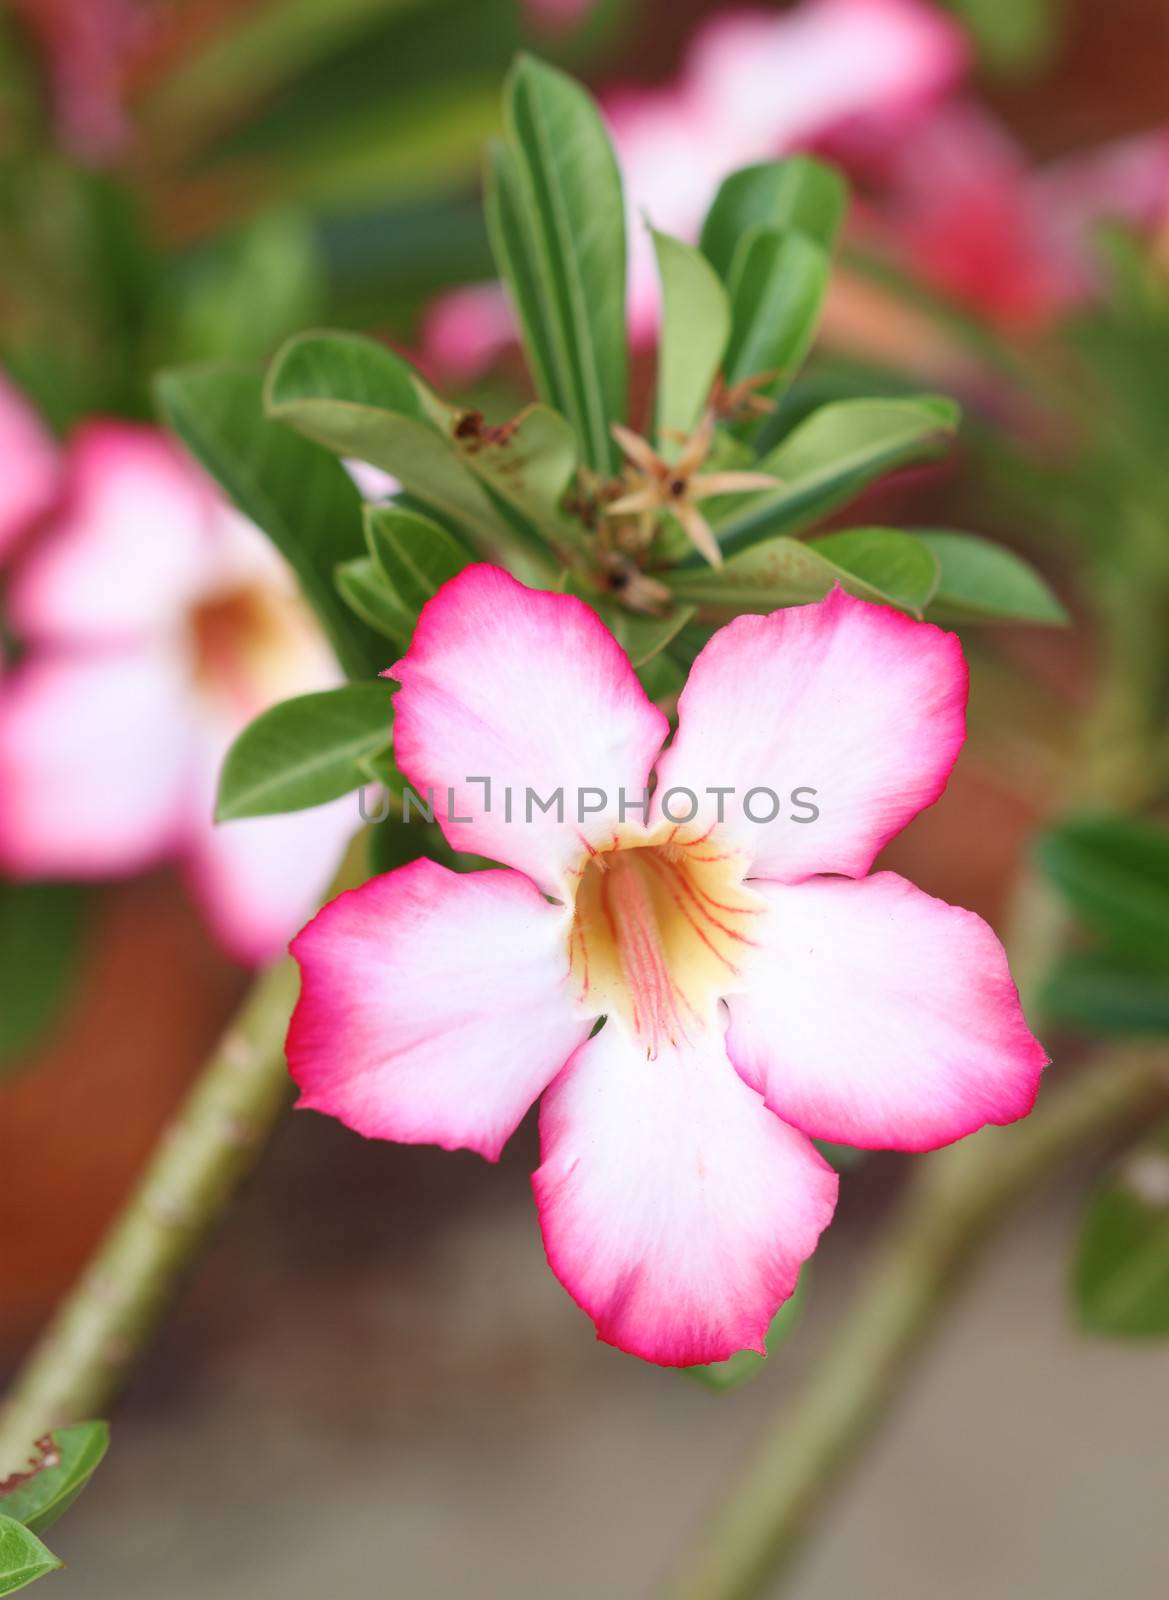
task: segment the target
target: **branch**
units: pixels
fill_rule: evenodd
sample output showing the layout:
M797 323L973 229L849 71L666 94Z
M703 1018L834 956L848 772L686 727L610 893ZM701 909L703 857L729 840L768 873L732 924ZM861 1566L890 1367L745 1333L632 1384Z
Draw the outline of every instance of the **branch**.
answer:
M908 1360L936 1326L979 1246L1002 1214L1087 1143L1113 1135L1169 1101L1169 1058L1163 1049L1110 1054L1060 1087L1049 1090L1027 1122L986 1130L971 1139L924 1158L880 1252L799 1402L779 1418L679 1576L663 1590L663 1600L755 1600L787 1567L814 1524L823 1503L893 1397Z
M283 1058L284 1036L297 989L296 966L286 957L257 982L153 1154L131 1195L84 1272L53 1317L12 1388L0 1416L0 1465L23 1462L33 1441L54 1427L103 1413L143 1353L176 1294L192 1258L258 1158L292 1093Z

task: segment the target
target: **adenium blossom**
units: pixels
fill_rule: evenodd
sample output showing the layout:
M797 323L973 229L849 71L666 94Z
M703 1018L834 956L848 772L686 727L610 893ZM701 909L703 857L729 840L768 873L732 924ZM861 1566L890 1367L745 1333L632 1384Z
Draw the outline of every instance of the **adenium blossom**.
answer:
M21 538L51 506L57 494L59 465L56 446L37 414L14 386L0 374L0 558L5 557Z
M782 14L751 8L716 14L692 36L680 76L662 88L617 88L602 92L601 102L624 179L630 254L628 305L631 338L644 346L656 337L659 305L656 265L644 217L660 230L693 243L721 180L740 166L812 148L843 127L863 126L866 137L911 123L958 80L969 55L960 28L922 0L805 0ZM487 369L516 336L511 309L499 284L481 284L451 291L432 306L423 326L423 361L448 377L468 381Z
M339 668L282 562L258 530L226 505L208 480L163 434L149 427L96 419L81 427L66 451L43 530L17 568L7 598L8 621L27 648L24 658L0 680L0 868L13 877L91 879L123 875L164 860L180 860L220 942L239 959L258 963L278 953L326 887L357 818L349 801L285 816L212 824L217 773L227 748L244 725L275 701L339 683Z
M1091 300L1099 287L1092 231L1105 219L1152 233L1169 219L1169 132L1160 129L1035 167L1009 132L976 102L958 98L938 108L916 136L878 150L875 172L876 203L862 214L861 233L934 286L1002 326L1022 329L1041 328L1059 315ZM855 160L869 166L869 159L854 150Z
M130 141L132 130L126 109L127 83L131 66L148 41L160 11L154 0L16 0L16 8L43 52L51 81L58 135L67 149L82 161L99 164L121 153Z
M1026 1026L1000 943L980 917L932 898L890 871L866 875L883 844L940 795L963 740L967 674L957 637L836 591L820 603L730 622L700 652L680 699L675 738L613 637L586 604L566 595L528 590L496 567L470 566L426 605L407 656L394 667L396 759L420 794L432 789L449 844L505 864L461 875L420 859L333 900L293 942L303 986L288 1038L288 1059L304 1105L333 1115L366 1136L476 1150L492 1161L539 1095L541 1160L532 1182L549 1263L605 1341L657 1363L688 1366L756 1349L834 1210L838 1179L811 1139L921 1151L1028 1112L1046 1056ZM815 791L817 819L753 822L748 794L795 785ZM520 808L523 787L568 797L565 811ZM571 797L600 792L606 804L591 812ZM644 813L631 808L657 773Z

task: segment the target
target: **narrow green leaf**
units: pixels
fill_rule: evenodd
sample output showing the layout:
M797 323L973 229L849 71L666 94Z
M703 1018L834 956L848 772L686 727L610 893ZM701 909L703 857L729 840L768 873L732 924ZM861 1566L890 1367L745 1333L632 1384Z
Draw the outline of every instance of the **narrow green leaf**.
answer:
M35 1535L20 1523L6 1516L0 1516L0 1596L12 1594L47 1574L62 1567L63 1563L47 1549Z
M896 467L935 456L946 446L958 423L959 409L953 402L940 397L924 396L903 399L845 400L821 406L757 463L759 470L776 475L782 487L747 498L738 496L716 526L723 552L730 555L776 533L799 531L841 505L877 478Z
M366 526L367 539L373 557L405 613L415 618L429 599L472 560L470 553L449 533L435 522L416 513L389 505L366 507Z
M229 749L221 774L216 816L219 821L300 810L326 803L358 788L368 780L359 762L389 747L392 740L392 692L387 682L372 681L290 699L271 708L246 727Z
M311 333L294 338L278 353L267 378L266 399L269 415L341 455L354 457L393 474L410 493L463 528L479 553L497 560L506 556L516 536L514 529L500 514L490 496L463 459L452 435L458 414L433 397L409 367L388 348L354 335Z
M375 669L378 649L367 628L345 607L336 591L332 575L337 562L364 552L360 496L339 461L264 417L261 379L250 371L221 365L166 371L156 381L159 408L170 426L244 514L259 526L288 561L348 675L360 678Z
M31 1048L63 1011L72 979L82 930L82 894L75 886L62 884L19 884L0 881L0 1076Z
M840 531L816 538L809 546L817 555L830 561L856 582L865 584L883 599L919 618L936 590L939 574L939 563L932 550L912 535L897 529L881 527L867 527Z
M838 170L808 156L797 156L750 166L730 174L721 184L702 228L701 249L720 275L727 279L742 237L756 226L797 230L830 254L834 248L843 222L848 200L847 184Z
M915 530L916 536L933 550L940 564L939 584L931 605L931 619L950 622L1009 621L1056 625L1068 622L1068 614L1039 573L1018 554L984 537L942 530Z
M860 599L893 605L919 616L936 580L937 569L933 554L909 535L894 529L877 528L852 530L806 543L784 536L764 540L730 557L720 569L684 568L660 575L677 598L701 606L703 616L711 620L728 619L741 612L765 613L781 607L820 600L838 584Z
M538 246L526 212L522 183L514 154L504 143L498 141L489 149L486 190L485 211L491 247L499 275L507 287L519 322L525 350L537 395L562 412L567 410L567 397L561 389L548 315L542 298L536 252Z
M1040 866L1081 918L1118 949L1169 961L1169 832L1155 824L1123 816L1101 816L1072 820L1049 830L1037 843L1036 854Z
M534 246L531 255L558 403L576 429L586 461L595 471L608 474L618 460L608 427L625 416L628 369L625 322L625 226L621 178L603 122L587 91L565 74L528 56L518 58L505 87L505 112L525 218Z
M668 459L677 454L683 439L694 430L706 407L730 338L731 316L727 294L715 271L699 252L671 236L654 230L652 234L662 289L662 329L659 343L656 427L660 447Z
M1153 1136L1126 1155L1089 1203L1077 1247L1073 1273L1073 1293L1080 1325L1093 1332L1128 1338L1169 1337L1169 1125L1163 1125Z
M0 1514L23 1524L34 1533L44 1532L68 1508L86 1486L108 1450L109 1428L105 1421L91 1421L55 1430L38 1445L36 1457L27 1469L0 1484Z
M689 1367L682 1369L687 1375L716 1392L727 1392L737 1388L761 1374L766 1358L755 1351L743 1350L723 1361ZM794 1330L800 1318L804 1296L806 1269L798 1281L795 1292L779 1309L769 1327L765 1340L767 1355L771 1356Z
M349 608L379 635L402 650L407 646L412 635L416 617L404 610L378 563L369 556L339 564L334 575L337 590Z
M799 371L815 338L830 272L830 259L824 248L799 232L758 226L744 235L728 282L733 312L733 329L726 357L726 378L729 385L772 371L778 376L759 393L775 398L782 394ZM760 425L755 420L746 425L752 433Z

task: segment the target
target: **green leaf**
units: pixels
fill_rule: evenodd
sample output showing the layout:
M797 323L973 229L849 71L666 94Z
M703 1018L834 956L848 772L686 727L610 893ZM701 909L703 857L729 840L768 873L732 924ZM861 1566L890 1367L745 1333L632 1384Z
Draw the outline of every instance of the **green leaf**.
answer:
M34 1533L42 1532L58 1519L83 1490L106 1454L109 1441L109 1425L103 1421L91 1421L55 1430L38 1444L38 1455L29 1468L0 1484L0 1514L23 1524Z
M758 392L775 398L784 392L801 367L815 337L830 273L830 257L823 247L798 232L758 226L744 235L735 259L729 282L733 311L733 330L726 358L726 378L729 385L769 372L779 374L772 383ZM758 420L748 426L757 429Z
M731 330L731 313L727 294L715 271L699 252L669 235L652 230L662 290L662 328L659 345L656 427L660 448L669 460L681 447L681 441L694 430L705 409L723 360Z
M1039 573L1018 554L984 537L942 530L915 530L916 537L932 549L941 565L939 583L930 608L931 619L948 622L1011 621L1054 625L1068 622L1068 614Z
M594 594L570 580L566 587L566 592L575 593L595 610L626 652L633 667L639 671L655 660L677 636L695 614L695 606L687 604L676 605L666 616L656 617L634 612Z
M724 551L728 556L773 534L800 530L842 504L880 476L898 466L936 456L946 445L958 425L959 407L942 397L921 396L903 399L845 400L821 406L757 463L758 469L776 476L782 482L779 489L733 500L734 508L717 522L717 532Z
M5 1516L0 1516L0 1596L12 1594L47 1574L62 1567L63 1563L47 1549L35 1535L20 1523Z
M716 1392L728 1392L757 1377L763 1369L766 1358L754 1351L746 1350L737 1353L724 1361L688 1367L682 1370L689 1376ZM793 1331L800 1318L804 1296L805 1273L798 1281L795 1292L779 1309L769 1327L765 1341L768 1356L772 1355Z
M290 565L349 677L361 677L376 669L379 647L364 625L342 604L332 577L338 562L364 553L360 497L340 462L264 417L260 376L241 368L210 366L164 372L156 382L157 401L167 422L242 511L265 532Z
M848 186L838 170L805 155L749 166L730 174L721 184L702 228L701 249L720 275L727 279L742 237L755 227L797 230L830 254L836 245L848 202Z
M1169 1337L1169 1125L1163 1125L1156 1134L1126 1156L1097 1192L1088 1207L1077 1248L1073 1272L1073 1294L1080 1324L1090 1331L1120 1337Z
M63 1011L73 974L82 930L82 895L74 886L62 884L19 884L0 881L0 1075L30 1048Z
M392 741L392 691L386 682L353 683L337 689L301 696L271 707L243 730L229 750L221 774L216 816L218 821L301 810L329 802L363 785L368 780L360 762L389 747Z
M1169 1035L1169 965L1163 960L1104 950L1072 952L1062 958L1043 986L1042 1002L1044 1009L1063 1024L1094 1033L1150 1037Z
M563 411L568 403L560 389L552 334L541 290L537 255L538 245L525 206L525 198L516 157L508 146L498 141L489 149L485 201L485 214L492 251L500 277L506 285L519 322L526 356L536 390L540 398Z
M500 502L505 502L519 513L525 526L552 540L575 537L575 531L567 522L561 507L578 463L578 447L572 427L560 414L543 405L530 405L510 421L495 427L486 426L478 412L463 412L453 426L455 444L465 465L482 481ZM550 559L542 543L536 542L546 565ZM539 578L548 577L548 571L540 571Z
M1069 821L1048 831L1037 843L1036 852L1040 866L1080 917L1119 950L1169 962L1169 832L1153 824L1124 816L1100 816Z
M396 647L404 650L411 638L416 618L404 610L378 563L369 556L339 564L334 575L337 590L350 609L381 636L393 642Z
M389 505L366 507L366 535L373 558L405 613L414 618L433 595L471 561L471 555L449 532L433 521L416 513Z
M356 335L309 333L290 340L278 354L267 377L266 396L268 414L341 455L360 459L393 474L409 492L461 527L480 554L505 563L517 535L461 455L452 433L460 414L436 400L404 361L383 345Z
M919 617L935 592L939 575L939 563L931 549L912 535L897 529L881 527L867 527L840 531L816 538L809 546L817 555L830 561L845 574L841 581L851 591L850 581L865 585L884 600Z
M701 606L704 617L719 620L744 612L766 613L780 607L820 600L838 584L860 599L893 605L919 616L936 582L937 568L933 554L911 536L895 529L869 528L827 535L808 544L785 536L763 540L730 557L720 569L683 568L660 576L678 598Z
M618 459L608 427L625 416L628 369L625 322L625 226L621 179L604 124L587 91L565 74L528 56L520 56L505 86L505 116L519 185L512 198L521 204L542 328L546 329L552 400L574 425L586 461L595 471L608 475Z

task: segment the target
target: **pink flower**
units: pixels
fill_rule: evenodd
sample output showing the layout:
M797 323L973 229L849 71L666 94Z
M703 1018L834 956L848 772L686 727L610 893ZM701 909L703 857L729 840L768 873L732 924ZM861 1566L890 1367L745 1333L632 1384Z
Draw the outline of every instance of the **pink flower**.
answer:
M15 877L89 879L125 874L166 859L182 860L214 930L231 953L253 963L277 954L324 890L356 819L347 800L312 811L212 826L217 771L228 745L245 724L274 701L338 683L339 669L278 556L256 529L227 507L207 480L166 437L152 428L95 420L81 429L68 449L60 498L42 537L15 575L9 597L10 622L29 647L26 658L0 682L0 867Z
M977 102L956 100L939 109L917 135L882 155L877 178L879 201L866 220L870 236L935 287L1007 328L1035 328L1091 299L1099 287L1092 232L1106 218L1152 232L1169 217L1169 132L1159 130L1034 169L1011 135Z
M63 144L78 158L94 165L119 154L127 146L132 132L126 109L128 69L147 40L159 9L153 0L17 0L17 8L45 54L52 85L58 134Z
M424 366L431 368L450 384L469 384L494 365L504 351L515 342L517 335L515 318L505 290L497 281L462 286L444 293L429 305L424 315L421 336Z
M0 541L0 558L5 557L18 541L50 507L57 493L59 468L56 446L35 412L15 387L0 375Z
M330 1113L367 1136L474 1149L493 1161L536 1097L543 1094L535 1194L550 1265L608 1343L661 1364L700 1364L757 1348L833 1211L838 1182L811 1137L919 1151L1027 1114L1046 1058L1024 1022L1001 945L979 917L931 898L891 872L865 876L882 845L941 793L963 740L967 674L956 637L838 592L819 604L738 619L714 635L697 659L679 703L679 731L663 754L668 722L643 692L624 652L590 609L572 597L528 590L496 567L473 566L452 581L425 607L408 655L396 666L396 759L420 793L433 788L449 843L507 864L461 876L422 859L332 901L293 942L304 980L287 1045L302 1105ZM770 793L811 790L820 816L807 822L809 794L769 823ZM656 769L658 783L646 817L634 809ZM525 804L529 786L549 809Z
M968 54L960 29L921 0L808 0L782 15L753 9L717 14L693 36L679 79L662 89L618 88L602 96L602 103L624 178L630 251L629 314L631 337L640 345L654 341L658 322L658 279L645 218L656 228L693 243L720 182L737 167L812 147L841 127L863 128L866 138L915 118L962 75ZM468 380L481 374L516 335L510 308L500 285L484 283L440 297L423 331L424 361L449 378Z

